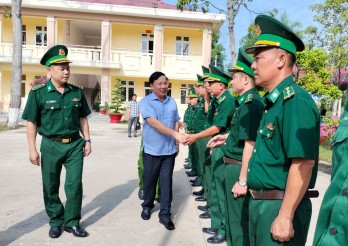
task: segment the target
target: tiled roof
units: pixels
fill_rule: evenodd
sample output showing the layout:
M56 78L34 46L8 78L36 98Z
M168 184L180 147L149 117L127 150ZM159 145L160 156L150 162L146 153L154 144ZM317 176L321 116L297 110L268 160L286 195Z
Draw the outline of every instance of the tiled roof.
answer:
M138 7L145 7L152 8L155 6L152 4L157 4L157 8L166 9L176 9L176 6L164 3L162 0L70 0L73 1L79 2L98 3L103 4L122 5Z

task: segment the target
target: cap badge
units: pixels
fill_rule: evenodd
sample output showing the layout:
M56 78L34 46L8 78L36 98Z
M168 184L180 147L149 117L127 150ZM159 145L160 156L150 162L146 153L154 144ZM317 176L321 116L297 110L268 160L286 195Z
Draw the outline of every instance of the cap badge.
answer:
M258 25L256 25L256 30L255 31L258 38L260 36L262 32L260 26Z
M274 125L271 123L267 123L266 128L272 131L275 129Z
M59 49L59 55L61 56L65 56L65 52L64 49Z

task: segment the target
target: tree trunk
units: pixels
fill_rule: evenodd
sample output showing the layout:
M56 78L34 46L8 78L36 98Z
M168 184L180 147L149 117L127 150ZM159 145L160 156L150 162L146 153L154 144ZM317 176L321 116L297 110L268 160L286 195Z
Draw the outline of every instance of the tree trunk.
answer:
M342 103L342 97L340 97L338 101L338 109L337 116L341 117L339 116L341 116L342 105L341 107Z
M332 117L333 117L337 115L337 111L338 99L334 99L332 110Z
M232 0L228 0L227 4L228 6L228 27L230 39L230 43L231 59L231 64L233 67L236 63L236 56L235 47L235 43L234 22L235 17L237 13L234 13L235 9Z
M14 127L18 125L19 117L20 113L21 99L21 93L22 71L22 27L21 8L22 0L12 0L12 12L13 34L13 44L12 67L12 73L11 94L8 117L7 122L7 126Z

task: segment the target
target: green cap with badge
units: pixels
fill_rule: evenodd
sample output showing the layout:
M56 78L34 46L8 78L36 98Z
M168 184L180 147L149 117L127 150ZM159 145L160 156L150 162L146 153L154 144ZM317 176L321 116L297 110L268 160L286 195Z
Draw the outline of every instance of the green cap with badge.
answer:
M296 55L296 52L303 51L305 48L304 44L300 37L294 33L291 29L282 23L275 19L269 16L265 15L260 15L255 18L256 32L258 36L257 40L253 47L245 49L247 53L254 53L256 48L273 47L278 47L291 53Z
M71 61L67 59L68 51L67 47L63 45L56 45L47 50L46 52L42 58L40 62L41 65L46 65L44 66L49 67L53 64L66 63L71 63Z
M207 78L211 81L220 82L224 84L228 85L232 77L224 73L217 68L213 65L209 65L210 71L211 72L209 78Z
M239 48L239 51L237 60L236 65L232 68L227 70L230 72L234 73L238 72L242 72L252 77L254 77L254 72L251 68L252 62L253 64L253 59L250 58L246 53L243 48Z
M189 86L189 91L188 89L189 92L188 97L193 98L198 98L198 95L197 95L193 86Z

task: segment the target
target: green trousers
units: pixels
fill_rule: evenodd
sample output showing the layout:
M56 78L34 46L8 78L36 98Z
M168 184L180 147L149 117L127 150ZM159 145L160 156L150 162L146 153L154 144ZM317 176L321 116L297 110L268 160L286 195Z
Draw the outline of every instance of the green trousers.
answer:
M197 174L198 174L197 167L197 156L195 156L195 154L196 150L197 150L195 146L197 145L194 144L192 144L188 146L189 153L189 157L190 161L191 170L190 172Z
M210 137L206 137L208 138L199 139L196 143L197 143L198 163L199 168L198 168L202 173L202 177L203 187L208 207L210 204L210 196L212 179L211 162L211 158L207 144L210 139Z
M223 161L223 153L220 148L213 148L212 151L212 166L211 164L212 170L212 179L210 208L211 208L211 227L218 230L218 235L225 236L225 230L226 220L225 222L226 214L226 203L225 190L224 173L225 165Z
M51 227L65 224L65 226L71 227L79 224L81 217L81 211L83 190L82 185L83 159L83 149L85 145L85 141L81 138L70 143L62 143L53 141L43 137L40 150L41 154L41 167L43 187L43 193L46 212L50 219L49 223ZM64 188L66 196L66 200L65 209L59 197L60 177L63 164L66 170L66 174Z
M272 246L286 245L297 246L305 246L312 213L312 207L311 202L308 198L304 198L299 204L295 212L293 223L293 227L295 232L294 236L290 241L283 243L277 242L279 241L274 241L270 232L271 225L278 214L283 200L255 200L251 198L249 204L249 230L250 246L257 246L263 245Z
M139 185L139 189L143 189L144 188L143 179L143 168L144 170L143 163L143 153L142 149L143 143L143 137L141 140L141 144L140 149L138 161L138 169ZM156 186L156 197L154 198L159 198L160 196L161 191L160 188L160 179L158 179Z
M239 178L241 168L241 164L225 164L225 169L224 173L225 177L226 195L226 236L227 242L229 246L235 245L240 246L249 246L249 208L249 203L250 195L243 196L235 199L231 190Z

